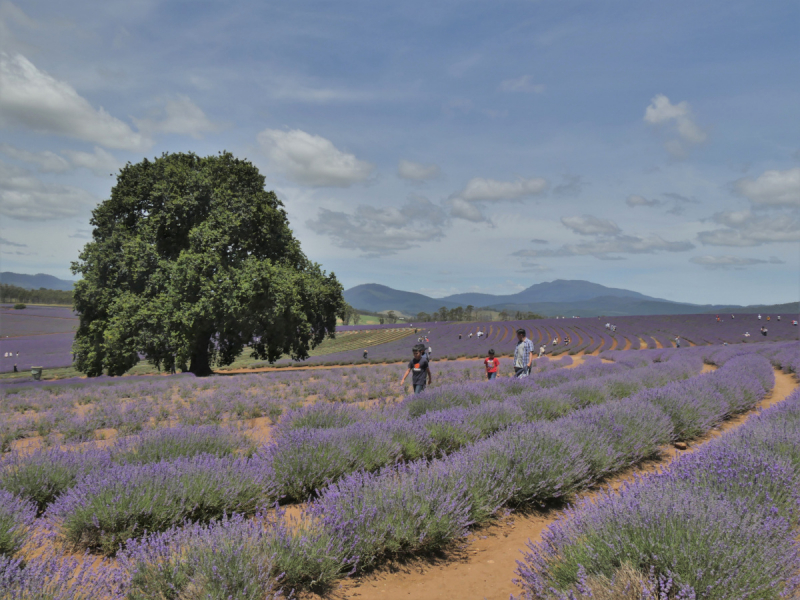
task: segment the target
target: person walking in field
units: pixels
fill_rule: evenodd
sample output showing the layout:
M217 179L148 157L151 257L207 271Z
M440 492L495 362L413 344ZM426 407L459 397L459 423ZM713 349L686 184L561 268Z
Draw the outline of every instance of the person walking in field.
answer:
M425 347L418 343L413 349L413 359L408 363L408 367L400 382L402 387L408 375L412 373L412 381L414 388L414 393L418 394L425 390L426 385L432 383L432 378L427 357L423 353Z
M527 338L525 329L521 328L517 330L517 337L518 341L515 349L514 358L515 377L527 376L530 372L533 358L534 347L532 341Z
M427 350L427 354L428 360L430 360L432 355L432 350L431 346L428 346Z
M368 357L368 353L367 349L364 349L363 354L363 358L365 361Z
M546 347L543 343L539 348L538 357L541 358L544 354L546 351Z
M488 350L488 355L484 362L488 380L492 380L496 378L498 372L500 360L495 357L495 353L493 349Z
M680 348L681 340L680 341L680 336L676 336L675 340L676 344L676 348Z

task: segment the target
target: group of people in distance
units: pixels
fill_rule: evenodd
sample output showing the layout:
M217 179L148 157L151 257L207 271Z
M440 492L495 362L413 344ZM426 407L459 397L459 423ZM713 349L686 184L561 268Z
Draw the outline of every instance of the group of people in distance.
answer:
M400 385L403 386L407 377L411 375L415 394L421 393L432 380L432 376L430 368L430 347L426 350L424 344L418 343L412 348L413 358L409 361L407 369L401 380ZM525 377L530 373L535 351L533 342L527 338L526 331L521 328L517 330L517 342L514 354L514 377ZM496 357L494 349L490 349L487 356L484 360L484 366L488 380L496 379L499 368L500 360ZM542 357L546 349L543 344L539 349L538 357Z

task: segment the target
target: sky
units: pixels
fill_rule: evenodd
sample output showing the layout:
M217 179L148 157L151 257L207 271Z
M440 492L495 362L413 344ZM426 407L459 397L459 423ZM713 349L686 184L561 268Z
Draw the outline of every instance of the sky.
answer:
M91 237L91 210L110 195L119 167L170 152L192 152L204 156L227 150L254 163L285 205L291 224L307 256L338 276L345 288L370 282L438 297L468 291L507 294L553 279L583 279L675 301L743 304L789 302L800 298L800 8L796 0L647 2L618 0L324 2L114 1L0 0L0 270L71 278L70 265Z

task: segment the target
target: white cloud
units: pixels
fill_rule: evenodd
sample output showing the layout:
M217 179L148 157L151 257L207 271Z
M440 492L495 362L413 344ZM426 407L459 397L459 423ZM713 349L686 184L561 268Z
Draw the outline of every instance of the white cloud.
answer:
M64 150L63 153L68 156L73 166L80 168L86 168L92 171L95 175L102 176L106 176L115 172L120 166L120 162L115 157L105 150L95 145L93 153L71 150Z
M473 178L467 183L466 187L453 196L468 202L478 202L512 200L539 194L545 191L549 185L544 178L520 178L515 181L501 181L483 178Z
M307 221L307 225L318 234L327 235L340 247L360 250L368 257L376 257L389 255L418 246L422 243L439 240L444 237L443 225L446 219L442 209L425 198L416 196L399 208L377 208L369 206L359 206L353 214L325 209L320 209L316 219Z
M548 249L539 250L529 249L517 251L512 255L527 258L590 256L602 259L616 259L611 255L622 254L652 254L658 252L679 252L691 250L695 246L688 242L670 242L654 234L646 236L632 235L619 235L608 238L603 238L579 244L568 244L552 250Z
M501 181L483 178L470 179L464 189L452 195L447 202L450 207L450 216L475 222L488 221L479 208L482 203L516 200L540 194L548 188L548 182L543 178L520 178L515 181Z
M19 161L30 163L36 165L38 171L48 173L60 173L72 169L67 160L51 151L32 152L16 148L7 144L0 144L0 153Z
M745 247L749 247L772 243L800 241L800 218L796 215L788 214L765 216L759 216L749 211L726 211L713 215L712 220L726 228L699 232L698 239L703 245Z
M134 132L128 125L110 115L102 108L96 109L71 86L39 70L23 56L18 54L12 57L5 53L0 53L0 125L20 125L40 133L62 135L102 145L106 147L133 150L145 149L151 145L151 141L139 133Z
M654 125L661 125L674 123L679 139L668 140L665 144L666 149L675 157L683 158L687 152L685 145L699 144L707 140L707 134L694 122L689 104L685 101L673 105L667 96L658 93L652 100L650 105L645 110L644 121Z
M76 216L97 201L86 191L75 187L42 182L25 169L0 162L0 214L10 218L22 220L50 220Z
M438 178L441 172L439 166L435 164L422 164L402 159L398 163L398 175L405 179L420 181L428 180Z
M546 86L542 84L535 84L530 75L524 75L517 78L505 80L501 82L500 87L501 90L507 92L524 92L540 94L545 91Z
M690 262L700 265L710 270L736 268L739 269L749 266L760 264L784 264L781 260L776 257L772 257L768 260L738 257L729 255L720 256L705 255L690 258Z
M210 121L203 111L188 97L184 95L178 95L165 101L163 109L156 110L149 118L135 120L139 130L149 135L161 133L168 134L188 135L196 139L202 138L203 134L217 131L222 127Z
M590 215L582 215L584 216L564 217L561 220L563 225L581 235L616 235L622 233L617 224L610 220L600 218Z
M785 206L800 207L800 166L785 171L771 170L765 172L755 179L745 178L738 180L735 184L736 190L757 205L766 206Z
M257 135L258 141L275 167L284 172L289 179L298 183L318 187L348 187L355 183L365 181L373 171L374 166L368 162L357 159L354 155L338 149L328 139L299 130L286 131L266 129Z
M453 217L475 222L482 222L487 220L479 208L472 204L457 197L449 200L448 203L450 207L450 213Z
M661 205L662 203L660 200L654 199L649 200L640 195L634 195L629 195L626 200L626 204L631 207L642 206L655 207Z

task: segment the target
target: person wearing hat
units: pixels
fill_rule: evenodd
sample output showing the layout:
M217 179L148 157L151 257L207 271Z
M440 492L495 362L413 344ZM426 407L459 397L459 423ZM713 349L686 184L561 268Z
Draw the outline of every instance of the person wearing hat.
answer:
M534 347L532 341L527 338L525 329L521 328L516 331L518 340L514 354L514 361L515 377L527 376L530 372L533 358Z
M492 380L496 378L498 372L500 360L495 357L495 352L492 348L488 351L488 355L484 362L488 380Z

